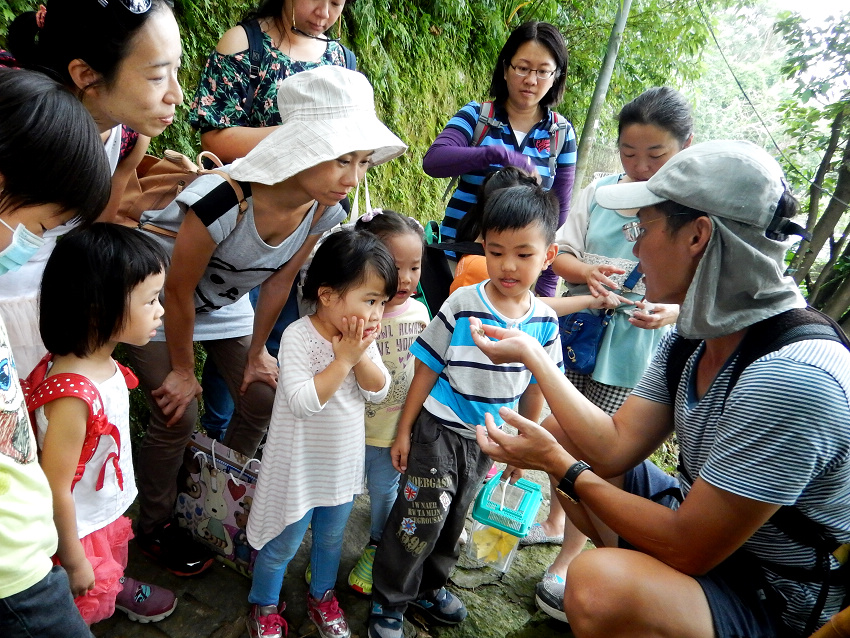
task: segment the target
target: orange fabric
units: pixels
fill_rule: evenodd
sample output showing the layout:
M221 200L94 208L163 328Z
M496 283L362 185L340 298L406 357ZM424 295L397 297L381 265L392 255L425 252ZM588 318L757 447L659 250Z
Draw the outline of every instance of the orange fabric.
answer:
M455 273L455 277L450 287L450 294L455 292L459 288L464 286L473 285L485 280L489 277L486 266L486 257L479 255L464 255L458 263Z

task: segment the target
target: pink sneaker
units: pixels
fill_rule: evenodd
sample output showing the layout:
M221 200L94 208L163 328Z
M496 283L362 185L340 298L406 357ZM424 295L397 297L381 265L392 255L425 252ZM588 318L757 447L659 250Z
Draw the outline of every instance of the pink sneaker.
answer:
M288 634L288 627L286 621L279 615L279 611L277 607L273 605L261 606L256 604L252 604L246 622L248 631L251 638L282 638ZM281 605L280 612L284 610L286 605Z
M175 609L177 602L176 597L173 592L161 587L140 582L128 577L122 577L123 588L116 598L116 608L126 613L131 621L143 623L157 622L169 616Z
M501 472L496 463L494 463L488 472L485 478L485 483L489 481L494 477Z
M340 608L333 589L329 589L320 600L315 599L308 592L307 597L308 614L311 620L316 626L322 638L349 638L351 633L344 615Z

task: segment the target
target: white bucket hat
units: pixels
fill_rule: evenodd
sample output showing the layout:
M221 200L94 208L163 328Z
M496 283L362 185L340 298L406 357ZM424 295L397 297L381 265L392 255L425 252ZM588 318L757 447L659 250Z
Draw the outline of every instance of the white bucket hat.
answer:
M283 123L244 157L234 161L229 174L236 180L272 185L279 183L302 171L351 152L373 150L372 165L384 163L404 153L407 146L378 119L375 111L373 88L363 74L335 65L324 65L294 75L281 82L278 93L278 104Z

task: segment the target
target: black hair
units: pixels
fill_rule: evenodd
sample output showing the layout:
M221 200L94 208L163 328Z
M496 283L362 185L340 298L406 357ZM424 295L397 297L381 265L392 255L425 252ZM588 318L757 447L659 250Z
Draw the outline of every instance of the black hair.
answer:
M765 230L765 237L777 241L785 241L789 235L798 234L805 229L789 221L799 213L799 202L787 186L778 202L774 217L774 222L770 225L775 228ZM688 223L700 217L709 216L708 213L686 206L670 200L666 200L655 205L656 209L667 217L666 223L668 227L674 234Z
M488 174L484 179L478 190L476 203L470 209L461 219L456 230L456 242L476 241L481 233L481 222L485 205L494 192L500 189L521 184L532 185L537 185L537 181L531 174L517 167L507 166Z
M693 133L694 123L692 109L685 97L678 91L672 88L664 86L650 88L624 106L617 117L618 125L618 141L624 129L628 126L634 124L651 124L667 131L683 146Z
M74 59L81 59L102 76L104 85L110 86L116 77L119 66L130 52L136 35L152 15L163 10L173 10L173 0L151 0L151 7L144 13L133 13L119 0L111 0L104 5L98 0L49 0L43 26L39 28L36 19L36 12L30 11L18 15L8 27L7 43L9 50L23 67L47 73L65 85L81 92L89 87L76 87L67 67Z
M380 213L376 214L367 221L362 218L358 219L355 225L356 229L372 233L384 241L396 235L411 234L420 239L424 243L424 231L422 227L415 219L400 214L390 209L382 209Z
M42 280L40 294L40 330L42 339L48 351L58 355L72 354L84 358L110 341L116 333L126 325L128 303L132 290L148 277L165 271L170 260L165 250L141 231L112 223L97 223L86 229L76 229L59 240L47 263Z
M362 230L352 229L344 229L330 235L319 247L308 269L303 291L304 300L318 302L320 287L329 287L339 295L344 295L349 289L357 286L365 281L369 273L373 272L385 282L384 291L388 298L394 297L397 291L398 273L394 260L388 249L377 235Z
M42 74L28 71L0 68L0 174L4 181L0 202L0 214L14 209L47 204L56 204L62 212L70 211L85 225L92 223L101 213L110 198L111 176L103 145L95 124L85 107L62 85Z
M556 198L551 192L543 190L538 184L532 185L519 185L497 190L490 198L484 208L481 233L485 240L488 231L518 230L533 224L539 224L547 245L554 242L559 220L559 206Z
M511 33L499 54L493 73L489 91L489 95L502 105L508 100L508 87L504 75L518 49L527 42L535 41L547 48L552 56L557 67L557 71L549 91L544 95L539 104L544 107L550 108L556 105L561 101L564 91L569 55L562 35L555 26L545 22L529 21L519 26Z

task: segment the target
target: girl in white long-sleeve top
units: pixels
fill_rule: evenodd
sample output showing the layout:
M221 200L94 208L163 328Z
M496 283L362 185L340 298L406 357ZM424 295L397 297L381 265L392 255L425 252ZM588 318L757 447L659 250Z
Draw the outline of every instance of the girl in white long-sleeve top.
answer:
M280 354L281 370L260 477L247 529L249 542L259 550L249 600L252 604L248 625L252 636L282 635L286 625L280 615L279 595L287 565L297 551L308 525L312 525L311 580L307 611L324 638L351 635L333 590L337 575L344 529L355 497L362 489L365 445L364 411L365 401L381 402L389 389L390 377L373 342L379 334L384 305L396 294L398 276L392 256L377 236L361 231L344 230L330 236L319 248L307 273L303 298L316 304L315 312L291 324L282 337Z

